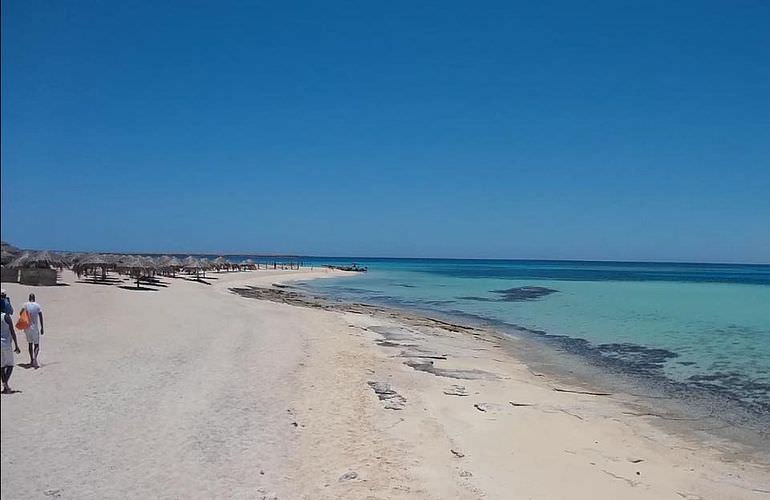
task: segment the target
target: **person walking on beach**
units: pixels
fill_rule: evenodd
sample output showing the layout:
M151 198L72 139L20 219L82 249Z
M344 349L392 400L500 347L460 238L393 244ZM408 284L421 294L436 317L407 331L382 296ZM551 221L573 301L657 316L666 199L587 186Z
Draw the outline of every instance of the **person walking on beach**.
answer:
M10 300L7 296L5 288L0 291L0 312L5 313L11 315L13 314L13 308L11 304Z
M28 328L25 329L25 334L28 344L30 359L30 365L35 368L39 368L37 360L39 352L40 336L44 334L44 326L42 310L41 306L36 301L35 293L29 294L29 301L23 304L20 314L25 310L28 314L30 323Z
M0 373L2 380L2 393L7 394L12 392L9 384L9 380L15 364L15 358L14 353L20 353L14 327L10 315L4 312L0 312Z

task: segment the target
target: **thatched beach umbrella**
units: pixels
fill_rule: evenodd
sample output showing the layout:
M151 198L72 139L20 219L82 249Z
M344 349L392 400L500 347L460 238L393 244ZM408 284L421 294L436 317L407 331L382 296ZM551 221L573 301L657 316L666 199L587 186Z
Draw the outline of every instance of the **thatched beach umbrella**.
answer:
M153 275L159 270L163 267L160 263L160 259L147 256L141 256L140 259L145 265L148 272Z
M205 277L205 271L208 270L215 269L215 267L213 263L208 259L204 257L205 258L200 258L199 261L201 267L200 268L202 272L202 276Z
M118 269L124 271L131 276L136 279L136 287L140 289L140 281L142 277L151 276L154 272L157 266L151 258L135 256L125 256L120 258L120 262L118 265Z
M105 280L108 270L115 269L116 267L116 259L111 256L109 256L98 254L90 254L80 259L73 267L73 269L79 277L84 274L87 274L92 271L94 275L94 281L96 278L96 270L101 270L102 279Z
M204 269L205 264L201 260L196 258L192 256L189 256L182 261L183 267L188 273L195 273L197 279L199 275L201 270Z
M90 254L82 252L78 252L80 253L73 253L68 256L68 260L70 264L70 266L74 268L75 265L81 261L89 256Z
M59 256L66 265L66 267L72 267L72 266L75 262L75 258L77 254L76 254L72 252L59 252L58 254Z
M201 264L200 263L198 259L192 256L189 256L182 260L182 264L185 269L200 269Z
M137 256L125 254L127 255L105 256L105 261L111 261L115 266L117 271L119 272L125 268L125 266L133 262Z
M167 263L168 268L173 276L177 272L183 268L183 262L179 259L176 257L171 257L171 259Z
M220 270L229 267L229 262L223 256L219 256L211 262L212 266L219 271Z
M181 261L177 258L166 255L160 257L155 259L155 262L157 267L157 271L162 274L167 275L174 276L177 270L182 267Z

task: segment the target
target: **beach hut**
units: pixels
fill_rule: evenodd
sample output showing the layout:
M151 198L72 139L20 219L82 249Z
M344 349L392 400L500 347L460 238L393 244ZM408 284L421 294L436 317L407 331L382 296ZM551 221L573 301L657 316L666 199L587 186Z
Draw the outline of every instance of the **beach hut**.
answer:
M21 255L22 251L18 248L3 241L0 244L0 281L5 282L18 282L18 276L19 272L18 268L13 268L9 267L9 264Z
M3 241L4 242L0 242L0 264L5 266L9 264L23 253L20 249Z
M56 285L58 276L57 269L62 269L66 266L66 262L59 256L53 253L46 251L38 252L26 252L12 261L8 266L11 269L17 269L19 273L19 282L26 285L41 286L51 286Z
M17 269L11 268L4 265L0 265L0 281L5 282L18 282L18 278L19 270Z
M18 282L18 269L8 267L8 265L22 253L20 249L3 241L4 242L0 242L0 281L5 282Z

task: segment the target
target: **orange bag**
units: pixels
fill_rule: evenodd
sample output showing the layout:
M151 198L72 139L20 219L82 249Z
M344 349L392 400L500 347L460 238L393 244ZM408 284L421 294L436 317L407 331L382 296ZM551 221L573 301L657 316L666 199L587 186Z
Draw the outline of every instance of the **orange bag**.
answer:
M16 329L24 330L30 327L30 317L26 309L22 309L20 316L16 324Z

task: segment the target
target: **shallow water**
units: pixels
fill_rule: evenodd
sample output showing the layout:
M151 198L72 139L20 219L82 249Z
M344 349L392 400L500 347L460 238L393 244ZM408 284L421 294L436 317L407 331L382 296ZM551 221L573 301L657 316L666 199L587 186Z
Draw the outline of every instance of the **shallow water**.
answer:
M473 318L516 330L579 355L604 368L696 389L735 401L755 414L770 415L770 265L671 264L546 261L435 260L411 259L357 259L357 263L368 267L370 272L351 277L311 281L302 286L338 299L433 311L459 318ZM330 263L350 264L350 259L313 259L315 266Z

